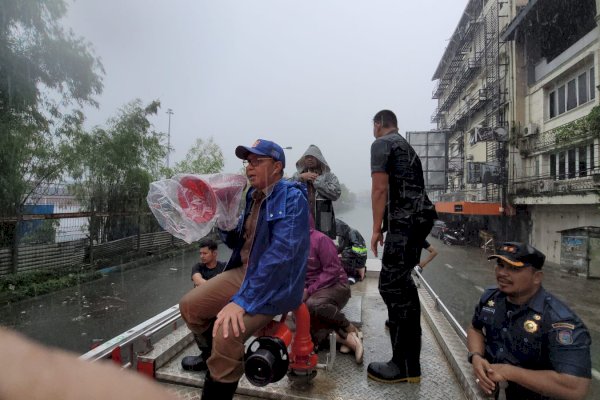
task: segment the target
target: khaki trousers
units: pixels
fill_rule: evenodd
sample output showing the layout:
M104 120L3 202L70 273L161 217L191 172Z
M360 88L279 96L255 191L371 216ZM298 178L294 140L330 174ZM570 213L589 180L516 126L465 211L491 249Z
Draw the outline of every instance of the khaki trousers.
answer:
M188 292L181 300L179 305L182 317L191 331L195 334L199 335L209 328L211 321L231 299L241 286L245 276L245 268L241 267L225 271ZM241 331L239 337L235 337L229 328L229 338L223 338L222 325L213 339L212 353L207 362L211 377L214 381L226 383L237 382L244 373L244 366L243 362L245 350L244 344L249 337L265 326L273 319L273 315L255 314L245 314L243 318L246 330L243 334Z

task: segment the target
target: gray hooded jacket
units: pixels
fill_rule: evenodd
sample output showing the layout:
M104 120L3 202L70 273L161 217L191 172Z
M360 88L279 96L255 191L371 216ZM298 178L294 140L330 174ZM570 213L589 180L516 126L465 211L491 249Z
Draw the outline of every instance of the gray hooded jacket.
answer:
M296 163L297 172L293 175L292 180L301 181L300 174L309 171L305 164L305 156L313 156L320 162L321 174L313 181L314 193L315 197L314 201L309 201L313 208L311 212L315 220L315 227L320 231L326 234L333 239L336 237L335 217L332 202L338 199L341 194L341 187L337 177L331 171L331 169L317 146L311 144L302 156Z

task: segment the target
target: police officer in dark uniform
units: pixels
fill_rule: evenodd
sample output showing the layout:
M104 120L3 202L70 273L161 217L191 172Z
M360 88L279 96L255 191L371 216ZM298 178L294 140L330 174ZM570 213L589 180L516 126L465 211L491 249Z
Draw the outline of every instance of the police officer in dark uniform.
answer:
M375 115L373 132L376 139L371 146L372 203L373 211L373 233L371 241L371 249L377 257L377 244L383 244L382 222L387 218L387 233L385 239L379 283L379 291L388 309L390 337L393 351L392 360L385 362L374 362L368 365L368 378L388 383L405 382L419 383L421 374L420 361L421 340L420 305L416 287L411 276L412 269L419 262L423 244L437 217L434 206L426 195L421 162L413 148L398 132L396 115L388 110L382 110ZM384 212L387 203L389 212Z
M578 399L583 398L589 389L591 375L590 336L584 324L568 307L542 287L544 255L528 244L506 241L490 259L496 259L495 273L498 287L486 290L477 305L467 337L468 360L472 364L477 384L488 394L496 393L496 397L501 396L499 383L508 382L505 392L507 399L545 399L551 397Z

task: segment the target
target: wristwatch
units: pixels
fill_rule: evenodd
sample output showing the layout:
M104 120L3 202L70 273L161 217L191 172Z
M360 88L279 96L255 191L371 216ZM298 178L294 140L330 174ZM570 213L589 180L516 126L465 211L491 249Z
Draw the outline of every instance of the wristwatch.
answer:
M476 355L482 358L484 358L484 357L481 353L477 352L468 352L467 357L468 362L471 364L472 364L473 357Z

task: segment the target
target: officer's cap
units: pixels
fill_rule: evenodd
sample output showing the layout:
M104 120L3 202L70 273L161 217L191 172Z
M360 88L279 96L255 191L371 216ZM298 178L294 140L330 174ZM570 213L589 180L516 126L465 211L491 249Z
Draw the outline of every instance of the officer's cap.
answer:
M496 254L489 256L487 260L496 259L500 259L515 267L520 267L531 266L537 269L541 269L545 261L545 255L535 248L528 244L517 242L504 242L497 250Z

